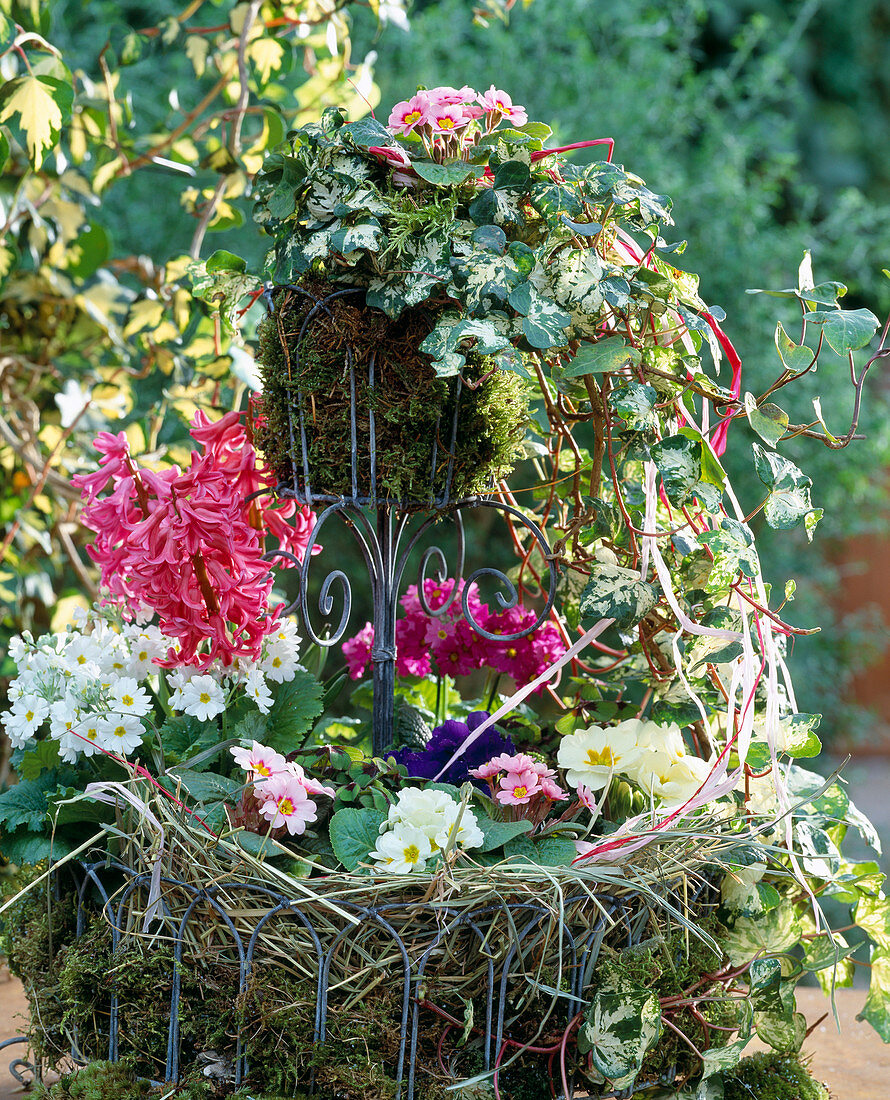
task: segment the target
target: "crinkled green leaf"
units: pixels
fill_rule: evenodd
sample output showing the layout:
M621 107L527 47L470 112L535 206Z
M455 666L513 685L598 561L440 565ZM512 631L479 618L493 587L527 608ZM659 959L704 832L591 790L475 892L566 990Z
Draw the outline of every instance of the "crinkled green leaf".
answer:
M477 823L483 834L484 840L482 846L472 851L488 852L502 847L522 834L528 832L532 827L532 823L526 819L515 821L496 821L482 814L477 814Z
M329 831L331 844L338 859L347 871L353 871L362 863L368 862L370 852L376 847L380 825L387 820L387 812L375 809L346 807L336 812L330 820Z
M526 861L539 866L565 866L571 864L578 854L573 840L569 837L551 836L536 841L524 836L518 836L505 843L504 848L505 857L518 861Z

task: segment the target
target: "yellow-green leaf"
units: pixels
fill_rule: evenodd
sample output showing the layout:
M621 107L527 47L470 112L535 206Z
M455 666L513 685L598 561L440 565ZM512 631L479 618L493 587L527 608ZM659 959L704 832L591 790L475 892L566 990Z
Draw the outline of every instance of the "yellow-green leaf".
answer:
M70 106L71 90L57 80L28 75L9 82L0 94L4 109L0 113L0 122L14 121L19 127L25 139L30 160L35 169L40 166L45 155L55 144L64 121L63 110Z

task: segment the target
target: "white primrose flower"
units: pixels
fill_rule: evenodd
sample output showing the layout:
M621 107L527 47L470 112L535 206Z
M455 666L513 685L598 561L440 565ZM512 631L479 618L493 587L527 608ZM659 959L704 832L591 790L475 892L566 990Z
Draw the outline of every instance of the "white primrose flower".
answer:
M158 661L165 660L173 641L163 634L157 626L150 625L143 627L129 627L124 630L130 649L130 661L127 671L128 675L141 679L158 672Z
M110 689L110 709L116 712L124 714L131 714L141 718L151 710L152 705L147 693L138 683L134 677L124 676L112 682Z
M297 657L296 647L289 641L276 640L266 644L264 656L257 667L271 680L278 683L288 682L293 679L295 673L300 667Z
M76 727L79 743L78 747L81 754L87 757L99 754L104 746L106 737L107 718L104 714L93 712L84 713Z
M261 713L267 714L271 707L273 699L263 674L259 669L253 669L247 676L244 682L244 691L256 704Z
M70 693L66 693L65 697L53 703L49 709L50 725L49 733L51 737L60 741L66 734L70 734L80 720L80 712L75 699Z
M50 707L46 700L38 696L29 694L16 699L11 709L1 715L4 728L13 748L20 748L30 740L49 715Z
M100 728L101 747L120 755L127 756L140 746L145 735L145 731L141 721L137 716L130 714L119 714L113 713L108 715Z
M431 843L440 831L455 819L459 806L448 793L440 790L425 790L418 788L405 788L399 792L397 802L389 807L387 826L392 827L407 826L421 830Z
M378 863L381 869L394 874L406 874L415 870L424 871L427 860L432 854L429 838L420 829L401 823L394 829L379 836L375 848L371 853L371 858Z
M713 764L692 755L686 755L679 758L666 751L649 749L645 751L635 763L625 774L658 801L667 806L682 804L692 797L706 779L712 768Z
M178 700L175 705L186 714L193 716L202 721L206 721L216 717L225 710L225 695L221 686L212 675L196 675L177 691Z
M453 818L434 836L435 844L444 851L448 846L456 830L455 844L465 849L480 847L484 841L484 836L478 825L476 815L465 806L458 825L456 811Z
M679 726L673 725L662 726L652 721L641 721L636 736L636 743L638 747L651 749L666 753L676 759L688 755Z
M574 732L562 738L557 755L557 763L566 770L566 780L572 787L583 785L593 791L601 790L608 785L613 774L627 774L643 751L636 742L641 723L638 719L629 719L613 727L604 728L596 726Z

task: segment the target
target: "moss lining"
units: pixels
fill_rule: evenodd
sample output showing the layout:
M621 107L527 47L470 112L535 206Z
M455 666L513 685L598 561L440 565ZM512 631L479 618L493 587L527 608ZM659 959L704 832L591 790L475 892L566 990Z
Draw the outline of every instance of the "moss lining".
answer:
M264 386L256 443L281 482L292 486L295 471L303 489L303 455L296 409L298 387L303 395L310 483L313 493L344 497L352 494L349 380L346 350L348 344L355 355L357 468L359 496L371 496L369 408L375 415L377 497L423 507L446 490L457 380L436 378L427 355L417 349L434 324L437 310L427 305L407 310L396 320L365 304L360 294L335 299L311 320L301 345L299 334L313 302L296 291L280 287L275 294L275 311L259 325L259 359ZM498 370L490 359L469 354L459 401L457 433L450 493L451 500L489 492L494 480L507 475L518 457L528 411L527 385L515 374ZM305 282L305 289L322 298L336 289L317 279ZM293 403L294 450L291 454L288 412ZM369 387L368 366L374 353L375 388ZM435 478L432 471L433 443L437 444Z
M724 1100L830 1100L828 1089L812 1076L807 1064L799 1055L772 1051L756 1053L743 1059L738 1066L724 1074Z

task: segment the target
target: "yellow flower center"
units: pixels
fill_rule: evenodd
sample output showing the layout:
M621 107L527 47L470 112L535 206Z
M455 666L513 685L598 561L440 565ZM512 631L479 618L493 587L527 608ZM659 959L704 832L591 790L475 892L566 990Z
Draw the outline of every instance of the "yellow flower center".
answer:
M606 766L611 767L615 764L615 759L609 746L607 746L600 751L593 749L589 749L587 753L588 763L593 766Z
M137 656L138 661L145 661L149 658L146 650L141 650Z
M77 658L77 663L81 665L85 664L86 660L85 656L81 655L80 654Z
M210 702L210 694L207 692L202 692L199 697L200 703L206 704Z
M453 128L455 124L453 119L445 115L444 117L437 119L438 124L441 129L448 129Z
M441 640L447 638L447 631L441 628L438 632L438 636Z
M252 763L253 769L257 774L267 777L271 774L271 769L262 762Z
M27 721L29 722L33 721L35 716L32 710L27 711L25 716Z
M273 667L278 668L282 663L281 658L277 656L273 658L272 663Z
M293 801L288 797L284 797L278 804L279 812L284 816L290 816L294 814L295 808Z
M417 846L412 844L408 846L404 849L404 857L405 861L412 864L418 862L420 854Z
M125 737L127 733L127 728L123 725L119 725L113 731L114 735L121 738Z
M412 124L420 120L422 113L420 110L415 109L415 110L407 113L403 118L403 124Z
M124 706L134 706L134 700L132 696L126 694L122 696L122 702Z
M98 732L95 728L91 728L86 731L86 736L88 740L95 741L98 736Z
M513 791L514 797L519 798L526 797L528 793L526 785L521 785L515 787Z
M517 655L517 650L513 647L509 647L507 650L507 656L514 659Z

